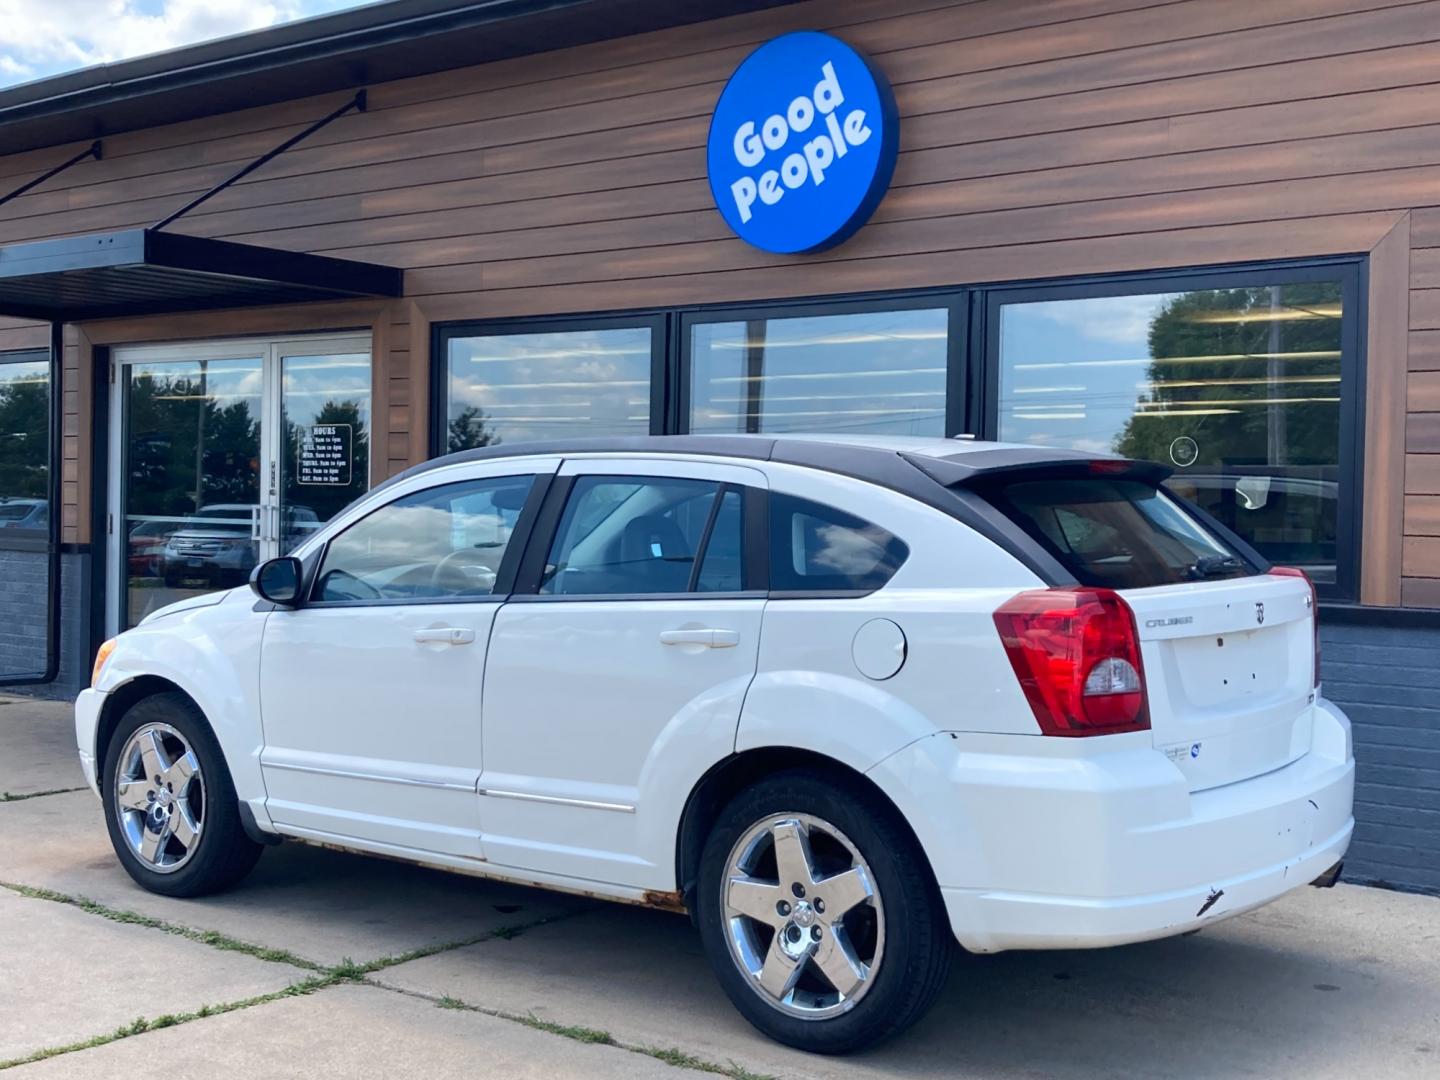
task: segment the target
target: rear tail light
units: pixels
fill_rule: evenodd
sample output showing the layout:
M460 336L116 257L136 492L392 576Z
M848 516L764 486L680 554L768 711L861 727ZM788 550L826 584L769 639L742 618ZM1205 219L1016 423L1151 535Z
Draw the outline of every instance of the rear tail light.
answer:
M1320 684L1320 646L1318 624L1318 603L1316 591L1313 583L1304 571L1296 567L1273 566L1269 571L1270 575L1286 577L1297 577L1305 581L1310 591L1309 606L1314 642L1313 671L1312 686L1317 689Z
M1117 593L1107 589L1077 588L1030 591L1018 594L996 611L994 619L1009 658L1044 735L1087 736L1149 729L1149 722L1138 636L1133 613Z

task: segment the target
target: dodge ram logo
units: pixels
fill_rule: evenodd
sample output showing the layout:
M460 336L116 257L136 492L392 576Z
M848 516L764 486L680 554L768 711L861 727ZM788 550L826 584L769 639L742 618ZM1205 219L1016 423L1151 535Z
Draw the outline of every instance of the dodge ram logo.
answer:
M1265 610L1263 602L1257 602L1255 606L1256 610L1255 613L1257 625L1263 625L1265 618Z

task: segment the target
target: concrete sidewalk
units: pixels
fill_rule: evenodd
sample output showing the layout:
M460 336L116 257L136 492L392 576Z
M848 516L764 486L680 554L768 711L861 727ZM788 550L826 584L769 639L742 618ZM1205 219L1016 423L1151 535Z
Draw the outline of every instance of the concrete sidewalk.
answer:
M0 897L0 1070L15 1060L13 1075L86 1077L161 1070L187 1058L217 1077L457 1075L520 1077L679 1077L698 1068L733 1076L1162 1077L1432 1077L1440 1073L1440 900L1348 886L1299 890L1273 906L1183 939L1097 952L1010 954L961 960L940 1004L923 1024L893 1043L849 1060L808 1057L761 1039L739 1018L714 983L693 930L682 916L570 898L292 844L267 851L254 874L230 894L196 901L173 901L141 891L121 870L109 847L97 799L80 785L66 708L14 700L0 711Z

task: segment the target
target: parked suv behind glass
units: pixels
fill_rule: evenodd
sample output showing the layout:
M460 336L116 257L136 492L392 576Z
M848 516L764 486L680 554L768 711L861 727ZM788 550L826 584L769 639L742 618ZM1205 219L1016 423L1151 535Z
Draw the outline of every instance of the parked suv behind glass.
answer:
M235 883L279 837L349 847L486 876L690 912L725 992L756 1028L785 1043L820 1052L851 1052L904 1029L925 1013L944 982L955 941L972 952L1105 946L1182 934L1257 907L1306 882L1332 883L1353 831L1350 723L1319 694L1313 588L1300 572L1270 566L1220 524L1158 487L1167 471L1153 465L1033 447L933 440L713 436L606 440L471 450L413 469L369 493L286 557L258 566L249 588L187 599L104 645L76 711L79 752L123 866L148 890L192 896Z

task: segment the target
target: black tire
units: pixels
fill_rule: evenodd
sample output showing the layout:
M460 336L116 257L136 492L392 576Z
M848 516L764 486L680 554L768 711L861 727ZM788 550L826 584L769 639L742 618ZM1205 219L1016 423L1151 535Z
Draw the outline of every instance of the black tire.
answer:
M934 1002L946 981L955 945L940 896L922 851L894 807L867 785L841 774L806 768L777 773L739 794L722 812L703 849L695 902L697 921L708 958L729 999L753 1026L774 1040L813 1053L842 1054L858 1051L894 1036L918 1021ZM848 1011L820 1019L793 1017L772 1004L732 955L722 896L729 858L742 837L766 818L791 813L809 815L841 830L871 869L872 886L883 910L884 952L871 984Z
M224 756L204 716L189 698L178 692L167 692L140 700L122 716L106 747L100 781L106 823L111 842L123 867L137 883L149 891L175 897L191 897L221 891L235 884L252 869L264 848L247 837L240 817L238 800ZM185 739L198 761L204 784L204 805L201 826L193 853L175 870L163 873L152 868L132 848L121 826L117 809L120 757L131 736L145 724L166 724Z

